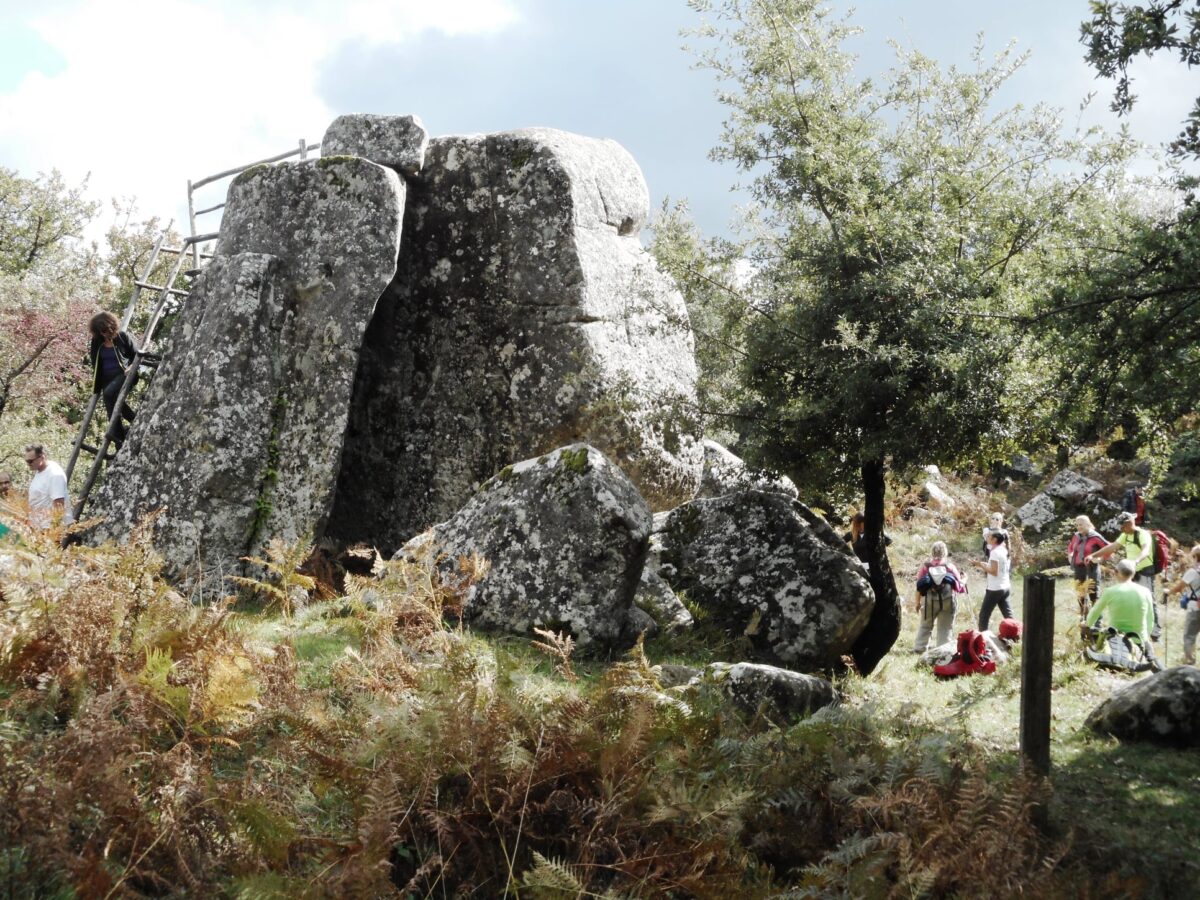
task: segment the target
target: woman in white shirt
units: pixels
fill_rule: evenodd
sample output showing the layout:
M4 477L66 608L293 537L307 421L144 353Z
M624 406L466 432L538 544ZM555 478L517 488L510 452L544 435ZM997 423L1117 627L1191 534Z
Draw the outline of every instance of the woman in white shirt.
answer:
M1183 573L1181 578L1167 589L1169 594L1181 594L1181 600L1186 611L1183 641L1183 662L1188 665L1196 665L1195 647L1197 638L1200 633L1200 544L1191 549L1191 564Z
M979 628L980 632L988 630L989 621L993 610L999 605L1003 618L1015 618L1009 598L1011 593L1010 564L1007 533L1002 530L993 530L988 535L989 554L987 563L976 561L975 566L987 573L986 589L980 611Z

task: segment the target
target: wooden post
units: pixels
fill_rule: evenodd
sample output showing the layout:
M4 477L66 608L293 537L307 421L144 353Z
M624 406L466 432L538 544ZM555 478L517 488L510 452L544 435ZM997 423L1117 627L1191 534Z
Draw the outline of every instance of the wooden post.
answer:
M1052 661L1053 657L1055 578L1040 573L1026 576L1024 583L1024 626L1021 683L1020 728L1020 749L1024 765L1040 776L1048 776L1050 771L1050 740Z
M1021 682L1020 721L1020 750L1023 766L1027 773L1042 779L1048 778L1050 772L1051 697L1053 655L1055 578L1041 573L1026 576L1024 583L1024 625ZM1033 821L1043 832L1049 824L1045 803L1038 803L1033 810Z

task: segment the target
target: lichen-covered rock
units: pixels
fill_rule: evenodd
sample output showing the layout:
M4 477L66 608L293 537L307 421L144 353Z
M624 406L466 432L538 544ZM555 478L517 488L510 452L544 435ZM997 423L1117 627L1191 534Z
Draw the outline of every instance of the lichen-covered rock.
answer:
M1039 532L1055 521L1057 513L1053 499L1047 493L1038 493L1017 510L1017 516L1023 527Z
M92 510L105 518L96 537L123 538L146 512L165 507L156 524L155 543L174 575L202 566L207 587L220 588L219 575L238 572L242 555L260 554L266 539L318 536L331 506L359 348L377 300L394 273L403 213L404 187L396 173L362 159L342 158L249 169L232 182L216 256L199 278L173 332L171 350L157 372L123 450L109 470Z
M813 528L805 518L813 513L780 493L745 491L714 498L691 501L670 512L655 537L660 544L659 572L676 591L685 592L692 603L706 610L710 622L733 635L746 635L760 660L800 669L818 669L837 666L867 622L875 599L863 566L829 528Z
M413 115L401 116L369 114L346 114L336 118L326 131L322 141L321 150L322 157L345 156L361 157L409 176L415 176L422 168L429 141L428 134L420 119Z
M636 637L638 620L629 618L646 554L651 521L650 510L631 481L596 449L579 443L503 469L449 519L407 543L397 554L410 558L432 557L443 572L454 571L459 557L477 554L488 561L490 569L470 590L464 608L464 619L478 628L528 635L536 628L569 632L583 649L603 651Z
M703 439L702 444L704 455L704 465L701 483L695 499L716 497L739 490L764 490L782 493L794 499L799 495L795 485L787 476L776 476L751 470L742 459L719 443L710 439Z
M1063 470L1058 473L1045 488L1044 492L1053 498L1057 498L1069 504L1082 504L1102 491L1103 486L1098 482L1071 470Z
M1148 676L1119 689L1089 714L1085 724L1097 732L1113 735L1123 740L1146 741L1183 747L1200 748L1200 670L1190 666L1181 666Z
M769 718L790 721L810 714L818 709L834 704L839 698L835 687L826 679L768 665L742 662L737 664L719 663L710 664L699 677L699 681L714 684L729 701L745 712L753 714L761 712Z
M456 510L482 481L506 464L579 440L594 445L626 472L655 510L669 508L695 495L703 464L697 431L672 404L694 409L695 368L691 330L681 295L641 246L637 235L649 210L647 188L635 161L618 144L542 128L489 135L432 139L423 169L411 183L399 269L368 333L351 415L331 532L348 543L366 539L389 549Z

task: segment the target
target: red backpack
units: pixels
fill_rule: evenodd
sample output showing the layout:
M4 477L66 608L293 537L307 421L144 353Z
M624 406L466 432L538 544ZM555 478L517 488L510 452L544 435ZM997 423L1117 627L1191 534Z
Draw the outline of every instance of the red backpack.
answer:
M1166 534L1160 530L1149 531L1153 542L1151 556L1153 563L1153 574L1157 575L1167 570L1170 564L1170 540ZM1140 533L1142 529L1135 529L1135 539L1140 549Z
M996 664L990 657L985 638L978 630L970 629L959 633L957 651L949 662L934 667L934 674L943 677L955 677L974 674L991 674L995 672Z

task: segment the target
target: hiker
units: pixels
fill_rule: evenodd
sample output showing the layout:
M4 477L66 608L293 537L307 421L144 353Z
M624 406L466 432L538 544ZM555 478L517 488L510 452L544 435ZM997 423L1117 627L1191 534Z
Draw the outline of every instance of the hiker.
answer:
M29 486L29 522L34 528L47 529L56 524L70 524L73 520L72 512L67 504L68 495L66 475L60 465L47 458L42 444L28 444L24 449L24 459L34 474Z
M1085 563L1090 565L1097 560L1105 558L1118 549L1123 549L1125 559L1133 564L1135 573L1134 581L1148 590L1151 597L1151 606L1154 622L1150 635L1152 641L1157 641L1161 633L1157 610L1157 606L1154 602L1154 556L1155 540L1149 531L1136 525L1136 512L1124 512L1120 514L1121 529L1122 533L1112 542L1084 556Z
M10 495L12 486L12 477L10 473L6 471L0 471L0 510L6 511L5 508L10 499ZM8 525L0 520L0 540L9 534L11 530Z
M989 514L989 524L982 529L982 554L985 561L988 559L990 548L988 541L989 535L994 531L1004 531L1004 520L1003 513L996 511Z
M110 422L114 420L114 408L129 368L136 364L136 348L130 335L121 329L117 318L110 312L102 311L92 317L89 324L91 339L87 358L93 372L93 393L101 394ZM123 402L119 417L115 423L113 442L118 450L123 444L127 431L121 419L132 424L135 414L127 402ZM137 378L135 374L126 395L137 385Z
M989 621L993 610L998 606L1004 619L1016 619L1010 601L1011 586L1010 573L1010 559L1007 545L1008 541L1008 534L1003 529L991 531L988 535L989 553L987 562L975 561L975 566L987 573L986 587L979 617L979 632L989 631Z
M843 535L843 540L850 544L853 551L858 558L865 563L869 561L865 540L865 515L860 512L854 514L851 519L851 530ZM885 547L892 543L892 539L884 533L883 538Z
M1123 558L1116 566L1117 583L1109 586L1101 593L1096 604L1088 614L1085 621L1086 626L1093 627L1106 613L1108 624L1122 634L1135 637L1149 661L1157 662L1150 644L1144 640L1146 634L1152 630L1154 600L1149 590L1135 580L1137 569L1134 562Z
M1196 665L1195 647L1197 638L1200 633L1200 544L1196 544L1190 551L1190 564L1183 572L1180 579L1166 589L1168 595L1180 594L1181 604L1186 611L1183 639L1183 660L1186 665Z
M948 643L957 607L956 594L967 592L966 580L949 558L947 545L939 540L932 545L929 559L924 562L917 573L916 586L912 606L921 616L913 648L914 653L922 653L926 650L935 621L937 625L936 647Z
M1143 493L1144 489L1141 485L1133 485L1126 490L1123 496L1122 507L1123 511L1133 513L1135 517L1135 524L1139 527L1146 523L1146 507Z
M1066 551L1070 565L1073 567L1081 618L1085 617L1098 598L1100 577L1099 566L1097 562L1088 563L1084 561L1086 556L1097 551L1108 544L1107 539L1097 531L1089 517L1084 514L1075 518L1076 531L1072 534Z

